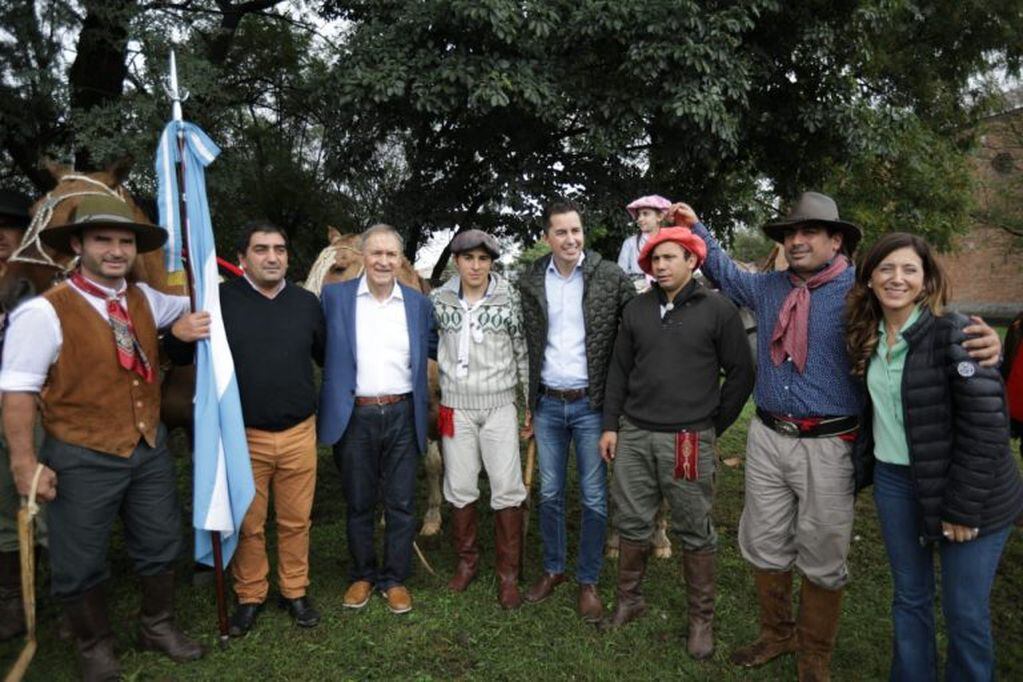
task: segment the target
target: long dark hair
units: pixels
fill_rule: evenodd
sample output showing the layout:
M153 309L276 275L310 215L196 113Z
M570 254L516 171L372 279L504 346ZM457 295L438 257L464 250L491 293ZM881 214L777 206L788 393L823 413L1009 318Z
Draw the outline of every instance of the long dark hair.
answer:
M903 248L911 248L921 259L924 271L924 287L918 302L935 315L941 315L949 297L949 287L946 274L934 256L933 251L927 242L919 236L902 232L884 234L869 250L858 263L855 284L847 297L846 308L846 344L852 366L852 375L864 377L871 357L876 350L879 341L878 326L883 314L879 301L868 285L873 273L890 253Z

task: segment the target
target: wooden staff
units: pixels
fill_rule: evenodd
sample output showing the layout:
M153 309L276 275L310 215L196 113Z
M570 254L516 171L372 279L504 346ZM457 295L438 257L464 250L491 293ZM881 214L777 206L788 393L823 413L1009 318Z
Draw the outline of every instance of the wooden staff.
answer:
M21 682L37 650L36 627L35 574L35 525L34 520L39 510L36 497L39 480L45 465L38 463L33 477L28 497L23 499L17 517L22 589L22 598L26 629L26 643L19 656L5 678L5 682Z

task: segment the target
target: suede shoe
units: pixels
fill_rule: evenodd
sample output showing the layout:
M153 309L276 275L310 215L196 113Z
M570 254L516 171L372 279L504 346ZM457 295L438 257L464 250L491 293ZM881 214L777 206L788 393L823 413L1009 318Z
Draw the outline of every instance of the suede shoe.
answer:
M529 590L524 597L526 602L533 603L538 603L543 601L550 597L556 587L566 581L564 573L554 574L545 572Z
M343 600L343 606L347 608L360 609L364 607L369 601L372 594L373 585L368 581L360 580L351 584L346 591Z
M312 604L310 599L306 596L303 596L292 599L280 596L278 602L279 607L288 610L296 625L305 628L312 628L319 624L321 616Z
M238 604L230 619L229 626L229 635L232 637L241 637L247 634L255 623L257 617L264 607L264 602L258 603L242 603Z
M395 585L382 592L387 602L387 605L390 611L395 614L401 614L406 613L412 610L412 598L407 588L402 585Z

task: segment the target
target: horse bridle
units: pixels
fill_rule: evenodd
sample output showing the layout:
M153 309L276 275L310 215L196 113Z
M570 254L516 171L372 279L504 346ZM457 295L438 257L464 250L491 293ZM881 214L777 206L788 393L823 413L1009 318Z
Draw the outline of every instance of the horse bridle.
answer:
M54 196L55 188L46 194L35 214L19 246L7 262L22 262L54 268L59 271L54 280L62 280L76 266L77 258L71 260L69 266L63 266L56 262L46 251L41 243L40 234L49 225L56 207L65 200L75 197L88 196L110 196L118 199L123 203L128 203L122 194L122 188L112 189L104 183L84 175L72 173L63 176L58 181L58 188L63 182L80 181L94 185L103 191L83 190ZM33 255L24 254L30 248L35 250Z

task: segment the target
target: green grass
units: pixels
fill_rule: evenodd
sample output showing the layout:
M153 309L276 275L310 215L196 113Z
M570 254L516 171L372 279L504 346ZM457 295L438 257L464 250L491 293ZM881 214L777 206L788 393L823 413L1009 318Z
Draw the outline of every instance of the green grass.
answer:
M134 615L138 607L138 590L118 539L110 557L114 576L110 606L127 679L153 680L484 679L656 679L771 680L796 678L791 656L752 672L736 670L726 660L732 648L755 637L757 613L750 571L738 552L735 536L742 504L743 470L721 467L715 517L721 538L716 630L717 649L711 661L697 664L685 655L686 598L677 558L652 561L644 587L650 610L640 621L607 636L582 623L575 614L575 589L566 584L547 602L506 613L497 606L493 572L493 538L489 508L482 518L483 561L480 576L465 594L453 595L444 587L455 561L446 537L419 543L440 575L435 578L417 565L409 585L416 603L412 613L393 617L377 597L361 612L341 608L347 559L340 478L328 452L322 451L312 534L310 594L325 616L319 628L297 629L283 612L268 608L247 638L232 641L227 651L217 649L214 593L211 587L192 587L187 580L188 562L184 559L177 601L179 620L189 634L200 638L212 649L203 661L179 666L157 654L137 652L132 646ZM889 609L890 578L870 493L860 496L850 562L853 579L847 591L838 642L832 666L835 680L878 680L887 678L891 629ZM1003 557L992 600L994 629L998 648L998 677L1023 680L1023 544L1015 530ZM75 664L71 645L57 639L56 606L44 595L39 649L28 676L32 680L75 679ZM524 585L541 571L536 511L530 517ZM724 455L742 454L750 410L721 441ZM599 592L608 605L613 601L615 562L606 562ZM574 487L569 495L570 557L574 559L578 509ZM0 644L0 669L6 670L20 649L20 642ZM182 460L182 500L189 499L186 463Z

